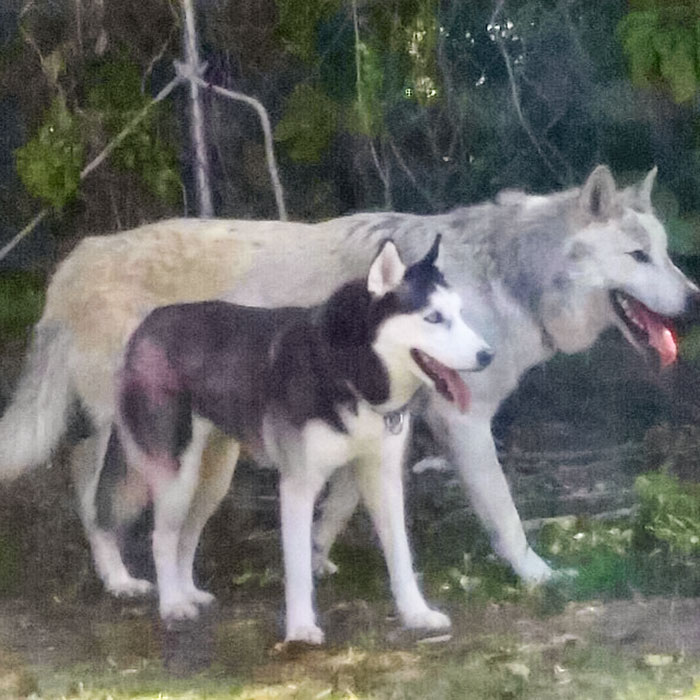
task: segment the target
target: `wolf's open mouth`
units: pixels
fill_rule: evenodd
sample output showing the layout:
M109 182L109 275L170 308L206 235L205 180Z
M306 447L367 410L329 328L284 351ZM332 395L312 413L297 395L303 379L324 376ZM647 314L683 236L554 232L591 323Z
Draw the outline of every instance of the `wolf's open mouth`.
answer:
M677 345L672 325L669 320L654 312L635 298L619 290L610 291L611 305L627 331L626 335L637 349L641 351L647 346L654 348L658 354L662 368L668 366L676 360L678 352Z
M470 400L470 393L468 388L457 371L446 366L431 356L413 347L410 352L413 359L425 374L434 382L436 390L449 401L454 402L462 413L468 411Z

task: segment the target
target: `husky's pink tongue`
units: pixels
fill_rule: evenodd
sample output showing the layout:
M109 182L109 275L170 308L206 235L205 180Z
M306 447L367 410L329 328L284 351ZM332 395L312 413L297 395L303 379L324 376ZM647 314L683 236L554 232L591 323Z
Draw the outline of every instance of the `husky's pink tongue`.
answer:
M470 402L470 393L469 389L457 371L443 366L440 375L445 382L448 391L452 399L456 403L461 413L466 413L469 408Z
M468 410L470 403L470 393L467 386L457 371L448 367L429 355L416 349L412 349L411 354L413 358L425 373L433 380L436 390L448 400L454 402L463 414Z
M633 309L634 318L642 325L648 336L648 341L650 346L656 349L660 357L661 366L664 367L674 363L677 358L678 352L676 340L672 331L664 322L664 320L641 303L634 299L630 299Z

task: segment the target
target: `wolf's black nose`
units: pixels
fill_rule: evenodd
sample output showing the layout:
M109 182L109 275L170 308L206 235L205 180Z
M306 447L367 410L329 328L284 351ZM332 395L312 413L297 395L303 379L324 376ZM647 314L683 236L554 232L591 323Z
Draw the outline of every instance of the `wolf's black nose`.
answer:
M495 353L489 349L484 349L477 352L476 357L477 362L480 368L483 369L489 365L493 359Z

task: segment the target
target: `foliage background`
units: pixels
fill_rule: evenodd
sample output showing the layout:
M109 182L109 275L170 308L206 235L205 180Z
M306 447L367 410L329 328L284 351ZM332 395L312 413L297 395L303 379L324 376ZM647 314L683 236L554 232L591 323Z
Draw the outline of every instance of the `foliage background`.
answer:
M271 112L289 207L293 218L316 219L352 211L389 207L426 213L487 198L506 186L543 192L580 183L596 163L607 162L623 183L657 163L661 171L657 203L668 222L673 250L690 258L700 252L700 111L697 104L700 69L700 11L694 0L529 0L450 2L431 0L242 0L213 0L198 3L198 23L210 81L257 96ZM185 89L163 103L89 180L78 186L77 173L173 74L172 61L182 56L180 7L176 0L53 0L42 4L9 0L0 7L0 201L0 235L8 237L32 217L40 200L60 211L37 238L21 246L5 264L17 267L60 256L64 242L82 235L112 231L167 215L193 213ZM261 133L255 116L247 107L207 95L207 120L217 215L273 218L276 213L264 163Z

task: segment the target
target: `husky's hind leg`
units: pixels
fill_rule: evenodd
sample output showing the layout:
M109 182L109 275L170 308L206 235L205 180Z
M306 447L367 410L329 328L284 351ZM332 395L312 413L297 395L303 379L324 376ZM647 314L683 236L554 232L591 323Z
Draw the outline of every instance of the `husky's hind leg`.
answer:
M161 618L170 621L196 618L198 614L197 603L190 597L192 592L183 588L179 559L180 542L185 524L199 483L201 457L212 427L209 422L195 417L192 422L192 434L190 442L178 459L169 457L154 459L144 455L139 461L153 492L154 514L153 551L159 595L159 607Z
M331 548L338 535L344 528L358 505L360 497L355 474L352 466L346 466L336 471L331 477L328 493L322 504L319 518L314 525L313 532L313 569L315 574L319 576L336 573L339 569L329 558Z
M240 445L221 433L213 431L202 456L199 483L182 530L179 546L179 567L182 587L198 605L207 605L214 601L214 596L196 586L193 577L193 567L196 550L203 527L219 505L229 489L240 451Z
M149 581L135 578L130 575L123 561L117 535L113 530L99 527L97 520L96 493L111 431L111 426L107 426L75 445L70 454L70 460L73 479L77 493L81 520L87 536L96 570L107 591L116 596L125 597L143 596L151 592L154 587Z
M410 628L441 629L448 628L451 623L446 615L429 607L419 589L414 572L405 524L402 472L405 449L410 433L406 425L404 429L398 436L385 432L381 440L381 449L359 460L356 466L357 481L363 499L370 513L381 543L389 572L392 592L403 624Z

